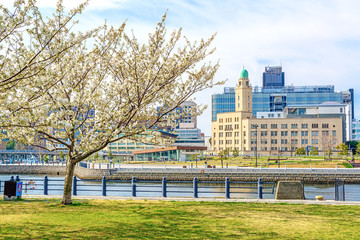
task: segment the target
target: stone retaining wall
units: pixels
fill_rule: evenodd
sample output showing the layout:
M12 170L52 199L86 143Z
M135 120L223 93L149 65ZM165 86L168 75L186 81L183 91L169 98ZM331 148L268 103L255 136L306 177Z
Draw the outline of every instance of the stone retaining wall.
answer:
M170 181L192 181L196 176L199 181L225 181L225 177L229 177L230 181L249 182L256 182L261 177L264 182L292 181L301 181L307 183L334 183L335 178L343 180L348 183L360 183L360 176L355 178L353 177L342 177L333 175L319 176L312 176L314 177L293 174L277 176L265 174L248 174L244 175L240 174L236 175L235 174L217 173L201 174L195 173L191 174L157 173L150 174L146 173L140 173L113 173L106 176L107 179L120 180L130 180L133 176L140 180L146 180L161 181L163 177Z
M38 166L32 165L0 165L0 174L34 174L55 175L65 175L66 170L66 166L45 166L40 165Z
M246 173L242 172L236 173L233 172L229 173L223 172L203 173L195 172L191 173L157 172L146 171L142 172L125 172L107 169L88 169L76 165L74 174L81 179L93 179L100 180L105 175L107 179L118 180L130 180L133 176L140 180L152 180L161 181L164 176L170 181L192 181L196 176L199 181L224 181L226 177L229 177L230 181L234 181L255 182L261 177L263 181L273 182L282 181L302 181L308 183L334 183L335 178L343 180L348 183L360 183L360 175L356 174L352 174L352 176L348 176L345 174L306 174L284 173L280 174L268 173ZM0 174L33 174L56 175L65 175L66 170L66 166L56 166L12 165L0 165Z

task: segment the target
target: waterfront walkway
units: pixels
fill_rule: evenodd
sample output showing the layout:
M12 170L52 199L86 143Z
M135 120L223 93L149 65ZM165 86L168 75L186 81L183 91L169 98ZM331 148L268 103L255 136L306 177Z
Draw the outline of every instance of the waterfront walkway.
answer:
M124 201L129 200L136 200L159 201L185 201L208 202L229 202L252 203L274 203L303 204L331 205L353 205L360 206L360 202L356 201L343 201L325 200L321 201L311 200L287 200L265 199L239 199L233 198L229 199L221 198L196 198L170 197L162 198L164 197L135 197L137 198L130 197L108 196L72 196L73 200L100 199L98 200L120 200ZM26 200L33 199L62 199L62 195L23 195L22 198ZM3 195L0 195L0 199L3 200Z

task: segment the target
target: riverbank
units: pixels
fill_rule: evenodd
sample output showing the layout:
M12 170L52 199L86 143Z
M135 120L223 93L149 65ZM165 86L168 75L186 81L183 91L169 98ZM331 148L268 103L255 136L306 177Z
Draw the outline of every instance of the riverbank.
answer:
M277 203L271 204L247 202L193 201L108 200L97 199L93 200L83 199L74 200L74 204L69 206L60 206L60 200L49 199L26 199L14 202L8 202L0 201L0 211L3 215L0 219L0 234L3 238L58 239L68 238L73 239L225 239L358 239L357 233L359 226L360 206L349 206Z

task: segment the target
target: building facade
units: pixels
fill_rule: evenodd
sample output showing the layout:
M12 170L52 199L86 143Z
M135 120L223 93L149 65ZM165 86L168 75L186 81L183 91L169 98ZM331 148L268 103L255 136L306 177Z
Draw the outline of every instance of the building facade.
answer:
M332 117L318 117L314 116L310 117L302 117L266 118L254 118L253 113L252 105L253 95L252 87L249 82L248 72L243 68L235 90L235 112L227 112L217 113L215 121L212 121L212 150L216 152L228 149L238 149L241 154L252 154L256 149L260 154L271 155L290 155L298 148L303 147L307 150L314 146L320 151L328 149L334 149L338 144L342 143L344 138L343 133L344 124L342 116Z
M263 74L263 88L275 88L284 87L285 83L285 75L283 71L282 73L282 67L280 66L273 67L267 66Z
M354 120L352 123L352 139L356 141L360 141L360 120Z
M265 79L266 74L273 72L278 74L283 73L281 67L266 67L263 76L263 87L255 86L252 91L252 114L258 118L267 118L280 117L286 106L293 105L314 105L329 102L348 105L346 112L347 117L346 134L345 133L346 140L352 140L352 120L354 120L354 89L351 89L343 91L335 91L335 87L332 85L310 86L287 86L280 84L274 84L270 86ZM229 112L235 112L235 88L231 87L224 88L224 93L218 94L214 94L212 97L212 121L216 121L217 115L218 113ZM273 81L278 83L282 81L280 77L278 75L278 79Z

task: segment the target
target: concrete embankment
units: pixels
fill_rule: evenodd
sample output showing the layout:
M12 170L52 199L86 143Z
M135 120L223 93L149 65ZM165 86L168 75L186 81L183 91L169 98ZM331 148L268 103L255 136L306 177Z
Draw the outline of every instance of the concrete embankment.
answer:
M82 179L95 179L99 180L105 175L107 179L118 180L130 180L134 177L139 180L155 180L160 181L164 177L170 181L191 181L196 177L201 181L224 181L227 176L232 181L256 182L260 177L264 181L302 181L308 183L330 183L334 182L335 178L343 180L348 183L360 183L360 169L278 169L244 168L234 169L236 168L214 169L189 169L173 168L169 169L161 168L132 168L110 169L92 169L76 166L75 171L75 175ZM66 170L65 166L40 165L36 166L32 165L0 165L0 174L36 174L59 175L64 175Z
M51 175L65 175L66 171L66 165L0 165L0 174L35 174L40 175L38 174ZM78 177L82 179L100 179L104 176L109 176L113 170L103 169L89 169L77 166L75 168L74 174Z
M349 183L360 183L360 175L346 174L318 174L296 173L269 173L265 172L261 173L243 172L226 172L196 173L190 173L186 172L182 173L166 172L151 172L145 171L141 172L137 171L135 172L115 172L111 175L107 176L106 175L107 179L130 180L133 176L140 180L156 180L160 181L164 177L170 181L192 181L196 176L199 181L224 181L227 176L231 181L248 182L256 182L260 178L262 178L262 181L268 182L289 181L302 181L306 183L333 183L335 180L335 178L343 180Z
M66 171L66 166L39 165L0 165L0 174L36 174L57 175L64 175Z

